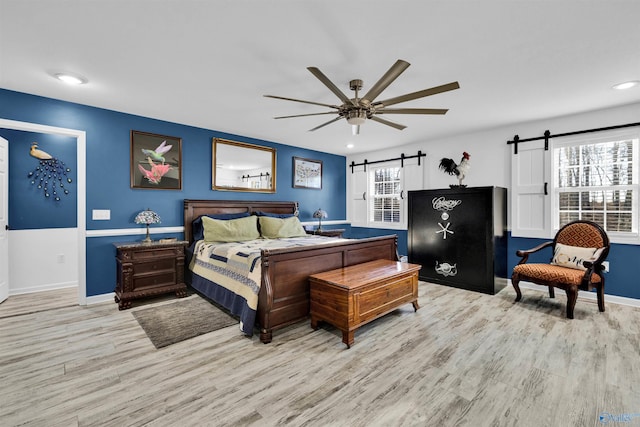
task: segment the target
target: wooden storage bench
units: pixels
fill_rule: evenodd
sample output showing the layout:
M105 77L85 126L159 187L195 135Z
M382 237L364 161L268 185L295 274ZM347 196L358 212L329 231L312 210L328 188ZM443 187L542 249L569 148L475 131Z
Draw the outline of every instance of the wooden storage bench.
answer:
M309 277L310 289L310 308L311 326L314 330L318 328L318 322L323 321L333 325L342 331L344 343L350 348L354 341L355 330L365 324L392 311L402 305L412 303L415 311L419 309L418 300L418 273L421 267L420 265L404 263L388 260L377 260L312 275Z

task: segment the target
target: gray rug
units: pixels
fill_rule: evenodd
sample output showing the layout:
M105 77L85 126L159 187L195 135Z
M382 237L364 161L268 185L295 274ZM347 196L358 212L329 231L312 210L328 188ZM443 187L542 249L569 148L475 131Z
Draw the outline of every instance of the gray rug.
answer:
M156 348L160 348L226 327L239 323L239 321L198 295L193 295L189 297L172 303L134 311L133 314L136 319Z

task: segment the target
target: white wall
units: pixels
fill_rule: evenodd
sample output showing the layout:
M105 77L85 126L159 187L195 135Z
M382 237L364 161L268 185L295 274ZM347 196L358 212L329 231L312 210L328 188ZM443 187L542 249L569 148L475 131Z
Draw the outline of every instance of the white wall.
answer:
M372 161L399 157L402 152L407 156L417 154L419 149L428 156L422 159L425 163L424 189L448 188L450 184L458 184L457 179L439 170L438 166L441 158L446 157L459 162L464 151L469 152L471 168L463 183L471 187L488 186L510 187L511 177L511 158L513 151L513 145L507 145L507 141L512 139L517 133L521 139L543 136L545 129L554 134L640 122L640 102L626 106L600 110L542 120L521 123L505 127L495 128L477 132L441 138L426 138L421 142L401 146L397 146L381 151L362 153L347 156L347 218L352 219L350 167L351 162L360 163L365 160ZM508 221L510 230L510 213L509 209ZM447 120L445 115L441 120Z
M13 295L61 288L78 285L78 228L59 228L57 229L18 230L9 230L10 251L9 256L9 294Z

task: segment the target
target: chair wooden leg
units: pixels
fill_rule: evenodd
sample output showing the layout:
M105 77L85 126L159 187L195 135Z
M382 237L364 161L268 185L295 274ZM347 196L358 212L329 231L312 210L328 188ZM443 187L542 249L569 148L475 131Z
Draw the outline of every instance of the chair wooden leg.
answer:
M513 274L511 280L513 286L517 296L516 297L515 302L517 302L521 300L522 296L521 291L519 287L519 283L520 279L518 275L517 274Z
M604 297L604 287L605 286L601 285L597 287L597 295L598 307L600 312L605 312Z
M566 291L567 299L567 303L566 314L568 319L573 319L574 317L574 310L577 299L578 292L576 288L571 287L567 287Z
M548 286L549 293L549 297L551 298L555 298L555 294L554 287L552 286Z

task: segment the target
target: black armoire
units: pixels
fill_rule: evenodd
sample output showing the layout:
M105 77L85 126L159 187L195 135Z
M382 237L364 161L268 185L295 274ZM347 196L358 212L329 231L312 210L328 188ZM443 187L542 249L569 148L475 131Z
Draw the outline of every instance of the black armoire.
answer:
M498 187L473 187L412 191L408 191L408 262L422 265L419 275L420 280L491 294L495 294L507 284L507 262L506 189Z

